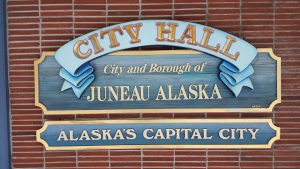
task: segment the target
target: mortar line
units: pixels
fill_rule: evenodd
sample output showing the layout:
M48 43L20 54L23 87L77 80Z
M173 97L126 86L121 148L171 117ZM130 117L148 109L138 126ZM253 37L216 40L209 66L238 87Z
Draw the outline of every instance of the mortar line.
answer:
M208 168L208 149L206 147L205 152L206 150L205 157L205 163L206 169Z
M108 26L108 22L107 24L108 20L108 0L106 0L105 5L105 18L106 28Z
M209 24L208 23L208 0L206 0L206 8L205 13L206 11L205 20L205 25Z
M41 24L42 26L41 22L42 24L41 9L41 0L38 0L38 4L39 18L38 17L39 23L38 22L39 26L39 52L41 55L42 51L42 47L41 43L42 39L42 31ZM46 169L46 156L45 149L43 146L43 168ZM44 124L44 114L42 111L42 121Z
M240 38L243 38L243 28L244 30L243 25L243 9L242 11L243 5L243 0L240 0L240 33L239 31Z

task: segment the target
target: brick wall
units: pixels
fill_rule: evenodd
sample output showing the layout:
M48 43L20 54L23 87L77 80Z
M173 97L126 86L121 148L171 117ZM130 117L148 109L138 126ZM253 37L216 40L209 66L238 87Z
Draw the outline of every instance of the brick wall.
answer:
M280 169L295 168L300 169L300 30L300 0L7 0L8 26L9 76L10 84L12 152L12 168L64 168L68 169L109 168L160 168L231 168L276 168ZM42 51L56 51L60 46L78 36L109 25L139 19L172 19L189 21L206 25L231 33L244 39L258 48L264 47L273 48L275 53L282 58L282 103L276 106L272 113L207 113L203 112L188 114L183 113L149 114L138 114L72 115L43 115L42 111L34 105L34 87L33 62L40 57ZM282 132L281 139L274 144L272 149L246 150L248 149L228 150L186 149L156 149L117 150L73 151L45 151L43 146L35 141L35 131L41 128L44 120L105 119L126 119L164 118L272 118L275 124L280 127Z

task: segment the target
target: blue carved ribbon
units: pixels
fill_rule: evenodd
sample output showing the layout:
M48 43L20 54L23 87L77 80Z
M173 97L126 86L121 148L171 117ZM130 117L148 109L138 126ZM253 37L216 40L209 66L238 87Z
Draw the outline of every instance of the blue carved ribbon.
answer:
M254 89L252 83L249 77L254 73L251 63L257 54L256 48L244 40L219 30L202 25L186 22L170 20L141 20L139 21L135 21L119 24L96 30L85 35L83 35L71 41L64 45L56 51L55 57L57 61L62 67L59 74L65 81L61 89L63 91L72 88L78 98L82 95L84 91L93 81L95 77L92 73L94 71L90 64L92 60L112 52L142 46L159 45L176 46L204 52L212 55L223 60L219 68L221 69L220 78L229 89L234 93L236 98L239 94L244 86ZM157 30L156 25L157 22L161 22L168 23L168 22L177 23L176 31L183 33L188 25L194 25L199 33L205 28L209 28L215 31L211 36L209 43L213 45L219 44L224 45L226 42L226 36L231 36L237 41L231 46L230 51L232 53L239 51L240 53L239 57L235 60L232 59L222 54L197 45L191 45L187 43L177 43L166 41L156 41L156 33L152 30ZM115 35L120 45L111 49L109 38L98 39L104 50L100 53L93 52L88 58L79 58L74 54L73 47L79 41L88 39L90 36L106 30L111 29L117 26L122 27L125 25L133 25L138 23L142 23L143 27L142 26L139 33L140 43L132 43L129 35L124 32L124 34L115 34ZM93 48L93 46L90 42L88 45L82 45L80 49L85 52ZM176 39L180 39L180 33L176 34Z
M59 75L65 80L61 89L61 91L64 91L70 88L72 88L77 98L79 98L87 87L92 83L95 78L96 77L92 74L94 70L91 66L90 63L86 63L79 68L74 75L71 74L63 68L60 69Z
M253 85L250 78L248 77L251 76L254 72L254 70L251 64L245 69L241 71L240 71L233 65L226 61L224 61L220 64L219 69L221 70L220 77L220 78L225 85L234 93L235 97L237 97L240 93L243 87L248 87L252 89L254 89Z

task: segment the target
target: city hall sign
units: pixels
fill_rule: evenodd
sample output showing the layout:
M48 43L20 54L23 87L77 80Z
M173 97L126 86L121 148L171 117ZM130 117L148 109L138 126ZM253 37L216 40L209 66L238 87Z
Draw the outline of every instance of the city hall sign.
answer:
M35 61L35 104L42 109L45 114L89 114L112 113L154 113L229 112L271 112L276 104L281 102L281 60L273 54L272 49L257 49L249 43L228 33L203 25L186 22L170 20L142 20L119 24L100 29L81 36L60 47L56 52L44 52L39 60ZM204 121L192 121L184 124L185 120L174 121L164 124L160 121L135 121L117 122L113 121L63 122L46 122L44 127L36 133L39 141L51 148L48 144L53 144L51 149L62 149L59 145L68 146L74 149L87 145L98 148L97 143L91 145L87 142L77 143L82 139L86 141L96 139L107 138L104 147L115 145L127 147L129 145L139 145L133 140L138 139L141 145L157 144L170 145L168 141L155 141L150 144L149 140L166 138L178 140L178 145L185 144L193 145L197 143L192 138L207 139L203 143L205 147L213 146L220 147L233 147L237 144L244 141L243 145L256 148L264 144L270 147L270 143L279 138L279 129L274 126L271 121L250 121L245 120L245 126L239 121L233 119L223 123L213 120L208 123ZM174 50L146 50L146 46L172 46ZM177 129L188 129L199 126L199 130L183 131ZM106 131L101 130L104 126L114 132L108 135ZM253 141L257 145L251 146L251 142L259 137L265 137L259 141ZM229 123L233 125L234 131L225 127ZM121 143L117 138L122 138L128 141ZM150 128L148 124L153 124L157 128ZM69 131L61 131L62 126ZM130 126L119 131L122 126ZM227 138L240 138L239 141ZM257 124L257 128L253 128L253 123ZM237 132L239 136L232 136Z
M124 23L97 30L77 38L64 45L55 52L44 52L41 58L35 62L35 85L36 105L42 108L46 114L66 114L105 113L138 113L149 112L153 113L174 112L225 112L229 111L239 112L243 111L252 112L270 112L281 99L280 68L280 58L275 56L270 49L257 49L242 39L213 28L193 23L169 20L147 20ZM137 47L153 45L170 46L183 48L179 50L137 50ZM136 50L123 50L134 48Z

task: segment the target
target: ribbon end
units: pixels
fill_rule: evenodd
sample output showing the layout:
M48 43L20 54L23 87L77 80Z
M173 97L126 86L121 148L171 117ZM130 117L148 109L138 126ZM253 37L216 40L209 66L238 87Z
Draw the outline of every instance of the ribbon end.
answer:
M75 94L78 99L80 98L83 92L83 91L76 92L73 90Z
M61 91L64 91L68 89L72 88L72 89L74 93L78 99L80 98L83 92L84 91L79 90L75 87L71 85L68 81L65 81L61 89Z
M247 87L253 90L254 88L251 79L249 78L254 72L254 70L252 66L250 65L247 66L244 70L240 71L231 64L225 61L223 61L219 67L219 68L221 71L219 76L222 82L231 90L235 97L238 97L243 87Z
M249 80L250 82L249 81L249 86L245 86L251 89L252 90L254 90L254 87L251 80Z
M90 75L87 77L86 78L82 86L78 87L74 86L74 85L67 81L65 81L61 89L61 91L64 91L70 88L72 88L73 91L77 98L79 99L87 87L93 82L95 78L94 75Z
M64 91L71 88L78 99L80 98L86 88L92 83L95 78L96 77L92 74L94 70L91 66L90 63L86 63L88 64L85 64L81 67L78 70L75 74L71 74L66 70L63 68L60 69L59 75L65 80L61 88L61 91Z
M61 91L64 91L72 87L67 81L64 81L64 82L61 88Z
M236 90L232 90L233 94L234 92L235 97L238 97L244 87L247 87L251 89L252 91L254 88L252 82L250 79L251 78L248 78L244 80L241 85L237 85L236 88Z

